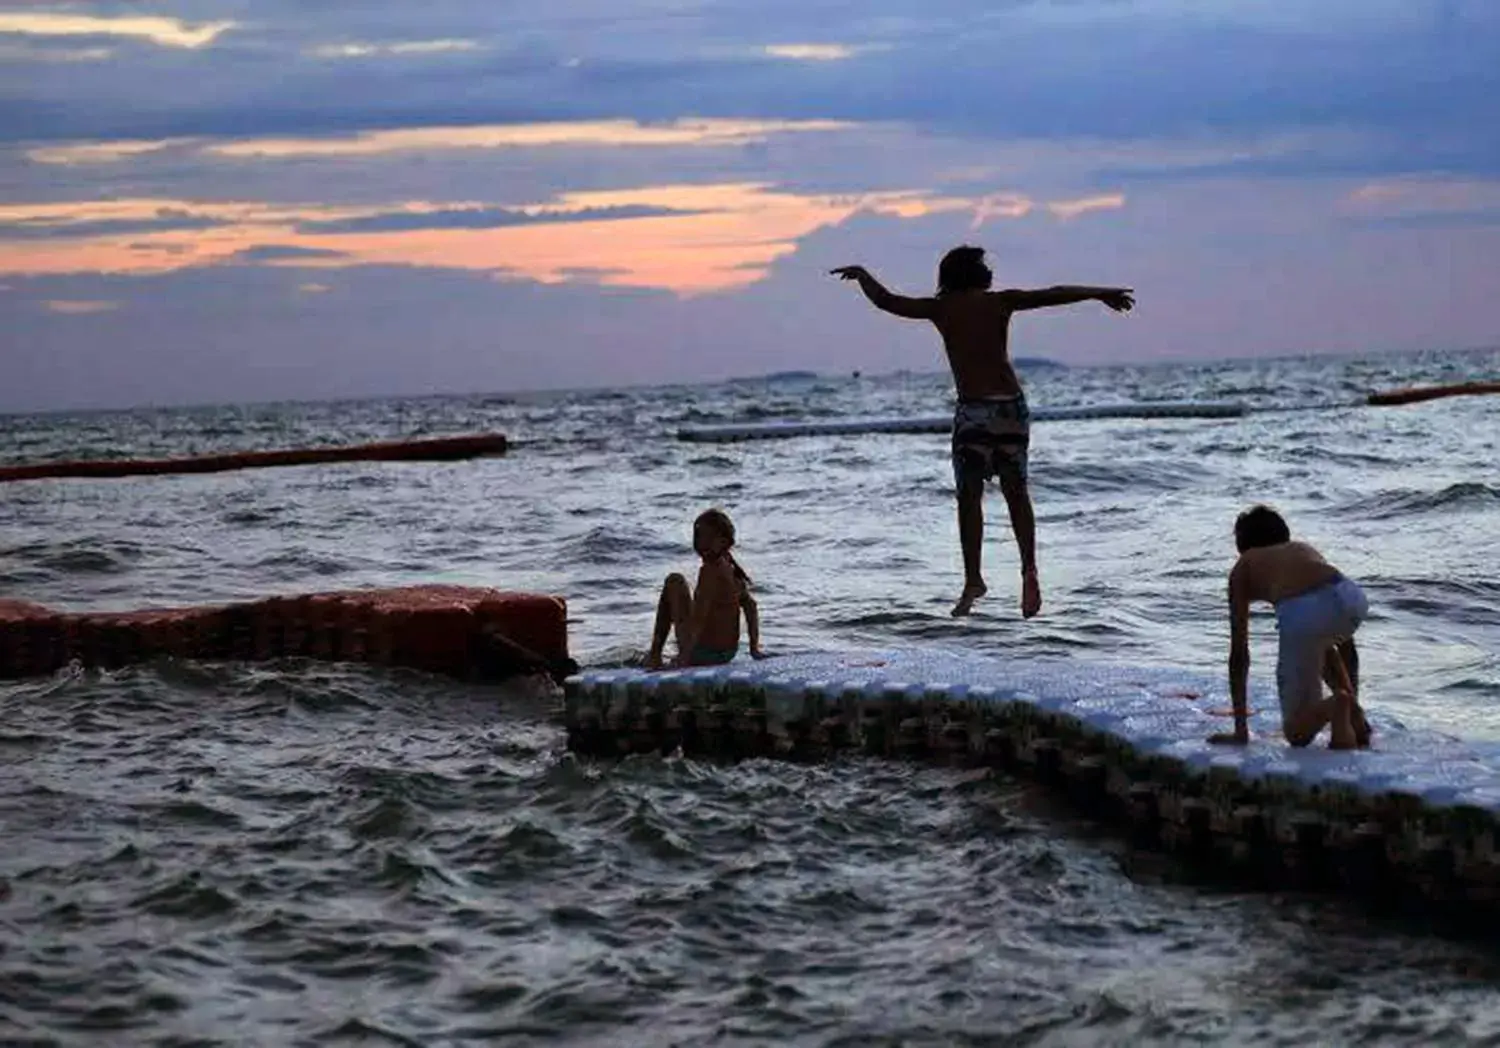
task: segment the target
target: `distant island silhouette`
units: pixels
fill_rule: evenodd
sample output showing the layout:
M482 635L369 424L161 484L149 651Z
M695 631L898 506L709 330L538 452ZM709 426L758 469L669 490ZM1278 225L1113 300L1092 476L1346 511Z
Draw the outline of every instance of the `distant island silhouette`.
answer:
M757 376L740 376L727 380L731 382L770 382L775 383L788 382L817 381L831 376L825 376L817 372L805 370L784 370ZM1066 369L1070 366L1062 362L1040 357L1015 357L1013 363L1017 368L1030 369ZM926 374L930 372L914 372L902 369L892 373L896 375L913 374ZM853 377L860 377L861 372L855 371Z

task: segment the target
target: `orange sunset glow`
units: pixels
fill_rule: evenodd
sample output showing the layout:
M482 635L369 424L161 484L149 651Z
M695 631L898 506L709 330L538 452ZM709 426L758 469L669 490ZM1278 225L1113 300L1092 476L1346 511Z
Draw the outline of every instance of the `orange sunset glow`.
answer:
M967 199L908 191L845 195L801 195L754 182L708 185L675 185L567 194L549 202L509 210L523 223L486 228L444 228L349 232L307 232L303 224L396 214L420 224L421 216L481 210L477 203L404 202L383 208L266 205L253 203L133 200L61 205L0 205L0 223L50 235L0 241L0 274L28 275L91 272L126 274L158 273L229 261L252 249L271 245L303 252L268 264L332 268L364 264L427 266L497 272L556 284L579 270L601 273L600 282L614 286L666 289L683 295L732 289L756 282L776 259L794 251L800 238L863 211L911 220L942 213L973 213L976 224L991 218L1020 218L1040 208L1060 217L1125 204L1120 195L1040 204L1016 193ZM207 227L90 235L86 231L106 222L149 222L187 218ZM684 213L613 219L589 216L613 208L664 209Z

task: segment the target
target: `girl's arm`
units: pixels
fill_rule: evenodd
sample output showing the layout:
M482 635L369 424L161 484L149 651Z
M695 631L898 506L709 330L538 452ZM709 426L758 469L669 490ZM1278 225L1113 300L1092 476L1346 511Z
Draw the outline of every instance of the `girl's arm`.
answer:
M760 646L760 626L757 602L747 587L741 584L739 601L740 607L744 612L749 641L749 651L753 658L761 658L765 656Z

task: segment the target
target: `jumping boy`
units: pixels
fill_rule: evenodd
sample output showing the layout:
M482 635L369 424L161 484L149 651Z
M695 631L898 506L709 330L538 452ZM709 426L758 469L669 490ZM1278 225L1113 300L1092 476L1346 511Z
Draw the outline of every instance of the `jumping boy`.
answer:
M950 250L939 263L937 295L915 299L892 293L862 266L847 266L830 271L845 280L857 280L864 294L876 307L895 316L931 321L940 333L957 390L951 453L957 493L959 531L965 571L965 587L951 614L964 617L987 591L981 571L984 482L997 475L1020 552L1022 579L1022 614L1027 619L1039 613L1042 598L1036 568L1034 515L1027 484L1030 412L1008 352L1008 324L1015 312L1097 300L1117 312L1128 312L1134 304L1132 289L1066 286L1032 290L990 290L993 277L980 247L962 246Z
M1242 513L1235 522L1235 538L1239 556L1228 578L1231 645L1228 668L1235 731L1212 736L1212 743L1248 743L1246 696L1249 665L1248 620L1250 603L1261 600L1274 605L1279 636L1277 682L1285 738L1294 747L1307 747L1326 725L1331 729L1330 749L1368 747L1371 730L1358 701L1358 655L1353 635L1368 613L1368 602L1361 588L1334 568L1309 544L1292 540L1287 524L1275 510L1260 504ZM1325 681L1334 694L1330 700L1322 696Z

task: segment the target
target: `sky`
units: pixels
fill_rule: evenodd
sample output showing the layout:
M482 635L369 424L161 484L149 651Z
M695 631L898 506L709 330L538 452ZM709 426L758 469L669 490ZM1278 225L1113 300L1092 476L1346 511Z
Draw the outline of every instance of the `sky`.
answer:
M1473 0L534 0L259 0L33 3L0 0L0 411L651 384L795 370L879 372L941 368L940 344L926 325L879 315L827 269L860 262L900 292L930 294L939 256L958 242L985 246L1001 287L1089 284L1134 287L1138 308L1123 318L1093 303L1016 319L1012 351L1076 364L1490 346L1500 338L1500 2Z

